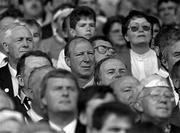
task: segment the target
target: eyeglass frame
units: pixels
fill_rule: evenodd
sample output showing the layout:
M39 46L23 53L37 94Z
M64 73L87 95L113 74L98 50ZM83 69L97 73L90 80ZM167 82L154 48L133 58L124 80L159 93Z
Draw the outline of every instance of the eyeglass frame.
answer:
M111 52L113 55L116 54L116 50L112 47L108 47L103 45L99 45L99 46L93 48L96 49L97 49L98 53L103 54L104 54L108 51L107 50L109 51L110 49L115 51L114 52L114 53ZM99 47L103 47L105 50L105 52L101 52L99 51Z
M133 26L132 25L132 24L128 26L128 30L132 31L130 32L135 32L139 31L140 27L140 25L143 30L144 31L148 32L152 30L152 27L150 23L150 25L142 25L143 23L142 24L136 23L135 22L136 26L137 27ZM138 29L133 31L132 28L133 27L138 28ZM144 29L148 27L149 29ZM146 27L144 26L148 26ZM147 24L148 24L148 23L147 22Z

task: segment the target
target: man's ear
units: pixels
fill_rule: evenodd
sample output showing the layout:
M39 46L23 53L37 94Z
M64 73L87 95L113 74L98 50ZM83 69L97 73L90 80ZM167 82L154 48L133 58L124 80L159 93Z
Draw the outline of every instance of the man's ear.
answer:
M143 110L142 103L140 102L136 102L134 105L134 107L137 111L142 112L143 112Z
M47 106L47 101L44 96L42 99L41 97L42 106L41 104L42 107Z
M127 42L129 42L129 38L126 33L124 37Z
M76 35L76 33L75 29L71 28L70 29L70 33L72 36L73 39Z
M24 85L24 80L21 75L17 75L18 83L20 86L24 86L25 84Z
M9 48L7 43L5 42L3 42L2 45L3 48L6 53L10 52L9 51Z
M68 66L70 67L71 65L70 61L70 57L65 57L65 61Z
M81 124L86 125L87 125L87 117L85 112L81 112L79 116L79 121L80 119Z
M172 80L173 82L173 86L174 84L175 88L179 88L180 86L179 87L180 82L179 84L180 81L178 79L174 79Z

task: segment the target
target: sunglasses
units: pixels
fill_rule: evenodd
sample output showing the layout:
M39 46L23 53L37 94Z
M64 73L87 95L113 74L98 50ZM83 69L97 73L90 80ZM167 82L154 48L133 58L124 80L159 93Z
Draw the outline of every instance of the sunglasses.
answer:
M111 52L109 53L113 55L117 52L113 49L115 48L110 47L106 47L106 46L101 45L94 48L95 49L99 52L97 53L104 54L108 51Z
M133 32L135 32L139 31L140 27L145 31L150 31L151 30L151 26L149 24L145 24L147 23L141 25L137 23L130 25L128 29L129 29Z

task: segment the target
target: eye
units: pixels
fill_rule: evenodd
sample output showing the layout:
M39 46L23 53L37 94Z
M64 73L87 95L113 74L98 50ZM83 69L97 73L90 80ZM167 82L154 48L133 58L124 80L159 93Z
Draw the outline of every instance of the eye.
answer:
M131 26L130 28L132 32L134 32L138 31L139 27L137 26Z
M150 30L150 26L145 25L143 26L142 26L144 31L149 31Z

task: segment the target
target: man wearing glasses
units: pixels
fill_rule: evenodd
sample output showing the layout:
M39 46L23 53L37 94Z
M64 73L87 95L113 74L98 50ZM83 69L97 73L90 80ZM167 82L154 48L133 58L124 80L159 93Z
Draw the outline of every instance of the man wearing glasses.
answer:
M89 41L91 41L95 51L95 62L97 63L103 59L111 56L115 54L116 52L112 45L112 42L111 44L110 40L103 36L95 36Z
M180 129L169 122L174 106L175 101L173 92L166 79L158 75L154 74L149 77L141 81L143 88L139 94L137 98L136 104L135 106L139 113L140 122L151 122L163 129L165 133L176 133L180 131Z
M154 73L158 72L160 65L159 65L156 52L149 48L152 37L152 29L151 22L148 16L141 12L133 10L129 14L125 19L124 23L122 27L122 33L130 48L129 52L123 53L121 53L120 57L122 57L122 60L125 60L128 70L132 73L133 76L139 80L141 80L149 76Z

